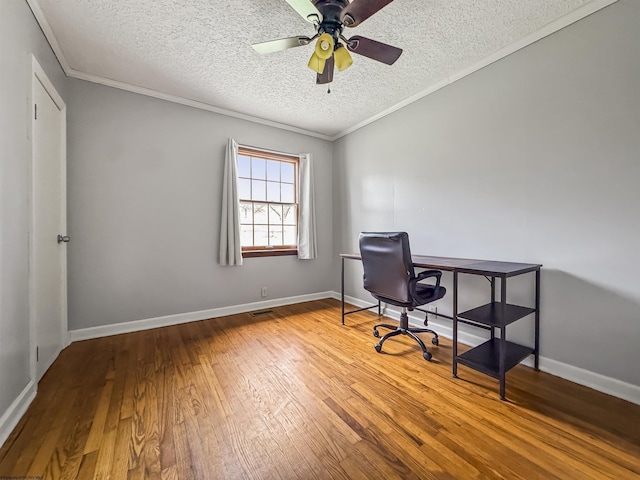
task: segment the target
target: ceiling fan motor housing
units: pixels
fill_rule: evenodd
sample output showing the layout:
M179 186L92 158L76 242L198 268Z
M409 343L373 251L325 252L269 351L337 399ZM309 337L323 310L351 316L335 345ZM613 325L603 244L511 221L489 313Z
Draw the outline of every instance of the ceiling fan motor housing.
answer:
M332 36L336 46L343 29L343 22L341 16L342 10L349 4L349 0L313 0L313 3L320 12L323 18L322 22L318 26L318 34L326 33Z

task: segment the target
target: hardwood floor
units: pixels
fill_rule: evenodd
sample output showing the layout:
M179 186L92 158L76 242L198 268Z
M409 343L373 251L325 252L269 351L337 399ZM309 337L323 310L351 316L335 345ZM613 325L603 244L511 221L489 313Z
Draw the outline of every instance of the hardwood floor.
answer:
M279 479L347 478L446 479L494 478L517 479L640 479L640 407L521 365L507 375L507 402L499 401L497 381L461 366L458 380L451 377L451 343L445 339L431 349L435 360L426 363L417 345L405 336L386 341L383 354L375 353L371 328L378 318L369 312L347 316L347 326L340 326L340 305L332 299L273 309L274 313L256 317L245 314L74 343L65 349L41 381L37 397L0 452L0 478L28 476L71 479Z

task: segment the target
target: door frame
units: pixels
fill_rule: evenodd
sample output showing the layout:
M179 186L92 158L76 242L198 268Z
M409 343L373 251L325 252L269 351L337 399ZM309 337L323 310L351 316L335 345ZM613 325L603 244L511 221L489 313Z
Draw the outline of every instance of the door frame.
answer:
M36 81L42 85L60 112L62 119L59 159L61 163L61 187L63 193L60 206L62 210L61 214L65 227L67 222L66 173L67 154L66 143L66 105L34 55L31 55L31 73L30 77L31 85L29 92L30 97L27 103L31 120L28 124L28 135L30 152L28 170L28 205L29 225L28 240L29 264L28 287L29 330L30 346L30 376L36 387L38 382L36 350L37 346L34 285L35 280L34 269L34 250L33 239L35 227L34 200L34 138L33 134L35 127L35 95ZM61 333L60 344L62 349L68 346L67 275L67 248L65 247L61 253L62 270L61 303ZM66 235L67 231L59 233Z

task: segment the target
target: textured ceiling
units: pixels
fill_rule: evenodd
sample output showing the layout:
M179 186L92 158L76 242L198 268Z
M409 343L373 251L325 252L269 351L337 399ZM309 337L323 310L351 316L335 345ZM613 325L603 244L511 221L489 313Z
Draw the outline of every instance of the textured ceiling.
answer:
M502 52L508 53L613 1L594 0L396 0L358 27L345 30L345 36L362 35L402 48L405 52L392 67L354 54L354 66L343 72L336 71L329 95L326 86L315 85L315 73L305 67L313 47L308 46L262 55L252 49L250 44L295 35L314 35L313 25L304 20L283 0L27 0L36 16L68 75L198 105L212 107L293 127L327 138L334 138L455 78Z

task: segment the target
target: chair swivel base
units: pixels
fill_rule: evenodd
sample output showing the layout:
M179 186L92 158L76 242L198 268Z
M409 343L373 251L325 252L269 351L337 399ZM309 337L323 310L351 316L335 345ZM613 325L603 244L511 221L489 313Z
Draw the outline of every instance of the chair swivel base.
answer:
M427 349L423 341L415 334L420 333L429 333L433 335L432 344L436 346L439 344L438 335L435 331L424 328L410 328L408 325L408 316L405 310L401 313L399 326L381 323L377 324L373 327L373 334L377 339L380 335L378 329L380 327L386 328L392 330L392 331L384 335L379 342L374 345L375 350L379 353L381 352L383 343L389 338L399 335L407 335L414 339L422 349L424 359L430 362L432 355Z

